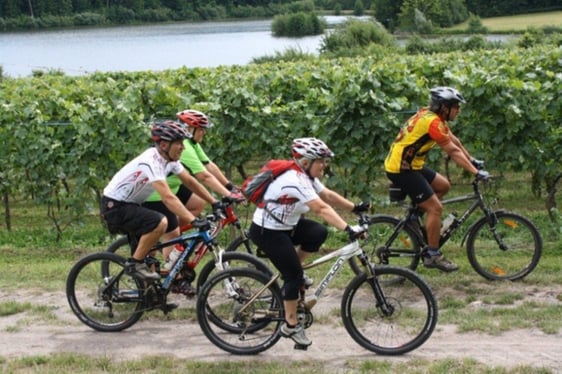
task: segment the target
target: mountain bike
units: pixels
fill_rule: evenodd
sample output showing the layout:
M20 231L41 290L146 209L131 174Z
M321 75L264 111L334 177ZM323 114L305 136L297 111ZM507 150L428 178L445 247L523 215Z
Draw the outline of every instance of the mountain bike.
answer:
M472 183L473 193L461 196L448 198L441 201L444 206L464 202L471 202L459 216L451 212L451 225L444 224L441 230L440 247L444 245L459 228L463 226L471 215L480 213L480 217L468 227L462 239L461 246L465 244L468 259L473 269L480 275L489 280L516 280L521 279L533 271L539 262L542 252L542 240L539 231L531 221L519 214L491 207L497 202L493 199L488 203L480 187L482 181L475 179ZM387 215L373 215L369 223L368 249L370 261L381 264L393 264L416 270L421 258L421 252L427 244L427 234L421 219L421 212L416 204L411 203L405 206L405 214L399 218ZM391 201L398 192L397 201L403 201L406 196L400 189L392 191ZM361 271L359 267L353 260L351 264L355 272Z
M334 260L332 265L307 301L304 289L300 293L298 308L298 321L307 329L313 324L314 319L311 311L329 285L350 258L356 257L361 264L364 272L354 276L344 291L341 302L341 317L345 328L349 334L359 345L375 353L387 355L399 355L416 349L430 337L436 325L438 314L437 303L428 285L419 275L409 269L392 266L375 265L369 262L368 257L360 246L361 241L356 239L339 249L304 265L305 270ZM249 268L231 268L218 272L205 283L198 296L196 307L199 325L207 338L219 348L232 354L245 355L257 354L270 348L281 338L280 328L285 319L281 291L278 281L281 274L271 275ZM364 231L368 229L369 218L361 213L359 222ZM399 284L385 282L386 278L399 276L404 280ZM296 349L306 349L305 346L294 345Z
M249 266L267 274L272 274L267 265L256 257L247 253L239 252L225 252L219 249L216 238L212 237L209 225L156 245L151 250L160 250L167 246L181 244L185 249L169 272L162 275L161 279L156 281L147 281L129 274L125 269L126 258L114 253L105 251L87 255L79 260L71 269L66 279L66 295L71 309L81 322L98 331L111 332L123 330L132 326L140 319L144 312L160 308L165 314L174 309L177 305L167 303L167 297L179 273L185 275L186 265L192 255L198 256L202 248L215 254L216 258L215 265L220 270L233 266ZM156 271L160 271L158 261L154 259L150 264Z
M228 226L233 227L238 235L226 246L225 252L231 252L244 250L251 255L257 253L253 245L234 210L234 202L228 199L223 200L224 208L224 216L217 220L211 215L207 216L208 221L211 222L210 236L216 238ZM193 297L207 278L216 268L214 260L209 261L201 270L198 278L195 269L201 261L203 257L208 251L207 246L203 244L196 252L194 257L187 262L182 270L180 278L173 281L172 292L184 294L188 297ZM113 253L118 253L125 257L128 257L131 249L136 247L136 243L130 244L128 236L121 236L108 246L107 251ZM192 229L191 224L180 225L180 232L184 233ZM156 260L152 257L147 257L147 263L149 266L154 264ZM197 278L195 289L191 287L191 283ZM229 260L234 260L233 256L229 256Z

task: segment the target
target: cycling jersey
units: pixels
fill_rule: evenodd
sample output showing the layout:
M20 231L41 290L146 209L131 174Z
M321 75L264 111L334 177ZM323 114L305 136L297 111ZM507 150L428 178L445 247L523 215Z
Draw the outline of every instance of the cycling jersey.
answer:
M181 156L180 161L189 172L193 175L197 174L206 170L205 164L209 163L210 160L199 143L196 143L189 139L185 139L184 144L185 148ZM180 179L174 175L172 175L167 178L167 182L172 192L176 195L182 183ZM161 201L160 195L154 192L146 201Z
M253 222L262 227L274 230L290 230L295 227L303 214L310 211L306 203L319 198L318 194L326 187L316 178L312 180L306 173L294 170L289 170L278 177L269 185L264 195L264 200L273 200L268 202L265 208L256 208L253 217ZM296 201L292 202L294 198Z
M143 203L149 195L155 191L152 185L152 182L163 180L171 173L175 174L179 174L185 170L181 163L177 161L170 162L160 155L156 147L151 147L125 165L122 169L117 172L103 191L104 196L118 201L139 204Z
M427 108L423 108L409 119L394 141L386 158L384 164L386 172L393 173L398 173L409 170L421 170L425 163L427 157L427 153L437 144L441 146L448 144L451 140L448 124Z

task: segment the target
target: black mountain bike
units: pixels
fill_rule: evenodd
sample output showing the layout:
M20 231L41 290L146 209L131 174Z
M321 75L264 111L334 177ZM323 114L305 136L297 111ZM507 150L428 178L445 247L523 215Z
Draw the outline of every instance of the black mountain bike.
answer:
M187 233L169 241L157 244L151 250L159 250L164 247L180 243L185 249L169 272L162 273L161 279L156 281L147 281L129 274L125 270L126 258L114 253L104 251L87 255L79 260L71 269L67 277L66 286L67 299L74 314L86 325L96 330L107 332L119 331L131 327L140 319L144 312L159 309L166 313L174 309L176 305L167 303L167 297L179 274L188 276L192 269L188 266L189 258L201 250L210 251L215 255L213 268L223 270L231 266L249 266L268 275L272 273L264 262L250 254L242 252L225 252L218 247L215 237L210 234L210 226ZM160 271L159 263L155 258L149 265ZM204 277L208 276L213 272L209 271Z
M519 214L502 210L495 210L487 203L479 186L482 181L472 181L473 193L441 200L444 206L457 203L470 201L472 202L459 217L455 215L450 225L444 225L441 232L440 247L446 243L451 237L467 220L474 213L482 215L465 232L461 245L466 244L467 257L474 270L488 280L516 280L521 279L533 271L540 259L543 245L540 233L532 222ZM418 208L414 203L406 206L404 215L400 218L387 215L373 215L369 223L369 236L364 246L369 253L370 260L376 263L399 265L415 270L421 259L421 251L427 244L427 236ZM390 199L397 201L396 194L400 195L401 190L393 190ZM352 259L351 264L354 271L358 272L360 268ZM400 198L405 199L403 192Z

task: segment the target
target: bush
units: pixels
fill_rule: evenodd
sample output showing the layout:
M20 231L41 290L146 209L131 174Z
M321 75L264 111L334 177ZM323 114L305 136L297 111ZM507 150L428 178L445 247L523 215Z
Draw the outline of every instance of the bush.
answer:
M534 28L528 28L524 35L518 40L517 46L524 48L529 48L542 43L545 38L545 34L542 30Z
M472 34L486 34L489 30L482 24L481 19L477 16L471 13L469 17L468 24L466 32Z
M87 26L102 25L106 23L105 16L101 14L89 12L85 12L74 15L73 22L75 26Z
M140 17L143 21L148 22L160 22L167 21L173 19L172 16L172 12L170 9L164 8L159 8L157 9L148 9L143 12Z
M275 36L289 36L293 37L311 35L318 35L323 33L326 26L326 22L318 17L315 13L311 13L297 12L299 13L287 14L274 17L272 24L272 31Z
M320 49L321 54L328 54L331 56L351 56L350 51L353 50L360 52L359 55L365 55L365 52L361 52L363 49L371 44L378 44L387 47L396 47L396 42L393 36L381 25L377 22L372 20L365 20L349 19L342 24L337 26L334 30L323 38Z
M133 10L126 8L122 6L118 6L116 7L110 7L109 9L108 17L113 23L122 24L128 24L134 22L136 18L136 14Z
M276 51L273 56L264 56L252 59L252 63L260 64L267 63L285 62L300 61L309 61L317 59L318 57L311 53L304 52L299 48L295 48L291 47L282 52Z

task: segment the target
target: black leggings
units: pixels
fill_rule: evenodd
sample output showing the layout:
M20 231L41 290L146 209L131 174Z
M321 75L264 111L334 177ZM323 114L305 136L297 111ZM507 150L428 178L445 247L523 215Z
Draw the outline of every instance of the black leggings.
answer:
M253 222L250 228L249 235L252 241L264 252L281 274L284 284L282 290L284 300L294 300L298 299L300 289L303 285L303 270L294 246L300 245L302 251L311 252L317 252L326 239L328 234L327 228L318 222L307 219L301 218L296 226L293 230L285 231L272 230L263 228Z

